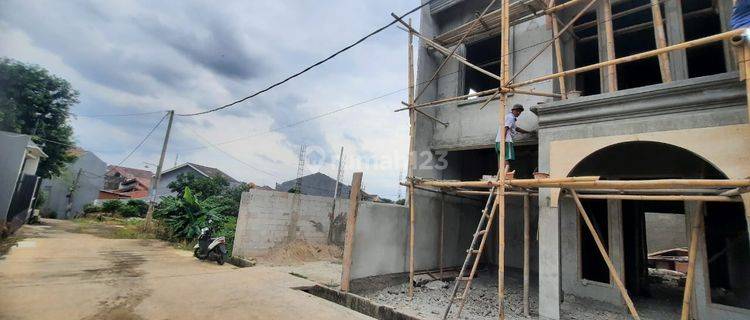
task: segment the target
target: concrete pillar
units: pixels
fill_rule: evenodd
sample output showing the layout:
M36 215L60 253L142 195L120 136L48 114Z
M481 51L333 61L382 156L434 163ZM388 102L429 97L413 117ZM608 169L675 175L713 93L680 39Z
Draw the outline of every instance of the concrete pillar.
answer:
M695 273L694 292L693 299L691 303L691 313L697 320L705 319L709 319L708 315L707 304L709 291L708 272L706 261L705 232L705 227L699 235ZM695 215L702 215L705 209L697 202L692 201L690 202L685 202L686 226L686 232L688 235L688 248L690 245L690 234L692 226L691 222Z
M715 0L716 7L715 9L717 10L719 15L721 28L721 32L725 32L731 30L730 22L733 6L732 0ZM725 64L727 71L733 71L737 70L737 66L735 58L734 58L732 45L727 41L722 42L724 54Z
M560 223L559 208L550 206L550 189L540 189L539 198L539 216L538 223L539 231L538 235L539 239L539 286L539 314L541 319L560 319L561 288L560 257L560 231L559 227Z
M668 45L674 45L684 42L684 29L682 17L682 0L666 0L664 3L664 18L666 21L666 32ZM685 50L677 50L669 53L670 67L673 80L688 79L688 72L687 59Z

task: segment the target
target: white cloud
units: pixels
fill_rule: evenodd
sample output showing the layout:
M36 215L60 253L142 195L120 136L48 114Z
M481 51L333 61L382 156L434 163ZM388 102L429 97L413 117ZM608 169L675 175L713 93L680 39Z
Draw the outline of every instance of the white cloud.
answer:
M269 1L225 2L220 6L198 1L135 2L127 1L0 1L0 54L23 62L37 64L66 79L81 92L81 103L71 110L78 114L111 114L174 109L178 112L192 112L224 104L283 78L355 40L390 20L389 12L403 12L418 4L398 1L332 1L322 6L319 1L300 1L293 3ZM368 192L396 197L399 169L404 167L408 142L408 122L406 113L392 113L405 97L405 91L312 121L270 132L274 129L406 87L406 35L398 29L390 28L328 63L257 98L221 112L190 118L177 117L166 163L171 165L178 153L181 160L217 167L242 180L272 185L295 176L299 143L320 147L326 154L325 161L307 167L335 177L339 147L344 146L347 159L396 158L391 166L380 168L365 167L365 183ZM159 114L140 117L92 118L80 117L73 121L77 141L84 147L98 152L100 157L111 163L119 162L159 119ZM143 168L143 162L157 162L164 126L125 164ZM190 150L204 145L194 132L214 143L255 135L219 146L239 162L212 148ZM349 181L353 167L345 167L344 181Z

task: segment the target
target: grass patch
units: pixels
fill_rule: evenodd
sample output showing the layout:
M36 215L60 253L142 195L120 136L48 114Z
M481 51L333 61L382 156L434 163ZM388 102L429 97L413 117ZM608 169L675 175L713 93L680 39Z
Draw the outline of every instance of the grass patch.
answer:
M137 218L130 218L108 217L101 216L97 218L89 218L87 217L74 219L73 221L76 225L76 232L90 234L111 239L155 239L157 238L154 232L150 231L145 228L145 219Z

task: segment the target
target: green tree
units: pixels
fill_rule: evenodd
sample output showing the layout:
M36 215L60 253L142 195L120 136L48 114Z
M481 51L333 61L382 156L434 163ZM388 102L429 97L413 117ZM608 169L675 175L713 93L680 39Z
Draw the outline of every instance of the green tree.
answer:
M12 132L33 135L34 141L41 145L44 144L44 152L49 156L41 161L36 173L43 178L48 178L59 175L67 164L75 160L75 156L68 153L69 145L73 144L72 138L73 130L67 121L69 114L70 107L78 102L79 93L73 89L68 81L50 74L47 70L35 65L26 64L6 58L0 58L0 129ZM54 143L47 140L57 141L61 143Z
M191 173L177 175L177 179L168 184L168 188L173 192L179 194L183 194L188 187L195 198L213 203L222 208L221 213L225 215L230 215L235 216L238 214L242 193L247 191L251 188L245 182L237 186L231 187L226 179L222 176L210 177L197 177Z

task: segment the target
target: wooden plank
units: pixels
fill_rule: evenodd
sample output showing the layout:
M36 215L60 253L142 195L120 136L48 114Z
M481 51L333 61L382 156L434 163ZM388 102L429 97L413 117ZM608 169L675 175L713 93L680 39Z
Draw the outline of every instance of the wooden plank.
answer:
M688 255L688 267L682 304L681 320L688 320L690 312L690 302L694 292L695 272L697 256L697 250L699 238L701 232L703 221L703 206L701 202L696 213L695 211L691 220L691 232Z
M526 317L530 317L529 304L530 261L530 197L528 194L523 197L523 217L524 221L523 230L524 234L523 251L523 312Z
M640 60L656 56L662 53L667 52L705 45L711 43L728 39L734 36L740 35L745 29L739 29L718 34L685 42L666 47L661 49L657 49L648 51L590 65L560 72L543 76L509 85L508 88L516 88L548 80L557 78L563 75L567 76L598 69L604 67Z
M350 194L350 200L346 223L345 242L342 263L341 291L345 292L349 291L351 272L351 267L354 237L356 226L357 211L358 207L360 190L363 173L361 172L354 172L352 180L352 184Z
M652 20L654 28L655 40L657 50L667 46L666 42L666 38L659 0L651 0L652 12ZM671 72L669 62L669 58L667 53L661 53L658 57L662 82L667 83L672 81L671 76Z
M570 192L578 209L579 213L583 219L596 244L598 249L608 268L611 276L622 297L623 298L630 313L634 319L639 320L640 318L627 291L604 246L598 234L590 220L575 190L570 189Z

